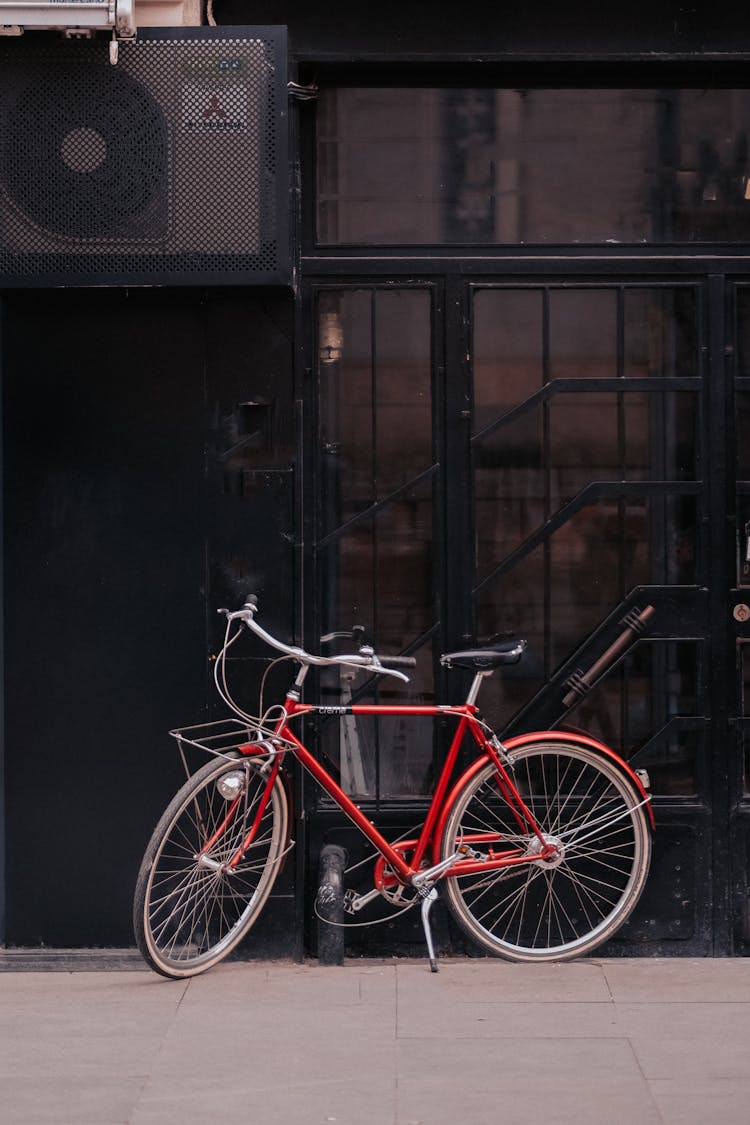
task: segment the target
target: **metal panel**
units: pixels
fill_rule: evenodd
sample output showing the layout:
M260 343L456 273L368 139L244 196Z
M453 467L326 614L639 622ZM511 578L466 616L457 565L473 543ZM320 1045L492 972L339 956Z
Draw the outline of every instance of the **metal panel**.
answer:
M211 675L220 621L216 605L234 605L247 590L261 590L265 619L284 636L291 634L295 613L290 332L292 301L289 292L99 289L82 296L78 291L13 292L2 298L6 485L5 621L8 648L13 652L6 693L5 825L8 945L124 946L132 942L132 890L138 864L156 820L184 777L167 731L176 723L203 720L217 698ZM291 858L252 943L255 954L291 955L294 939L294 865ZM252 657L234 665L244 696L253 700L254 679L268 664ZM256 434L252 405L260 401L276 407L270 427ZM233 410L249 411L247 433L232 436ZM70 877L71 854L83 858Z
M76 42L30 36L0 44L0 286L119 284L219 284L284 283L289 280L286 42L284 28L237 28L148 29L136 41L121 43L117 66L110 63L107 43L99 39Z

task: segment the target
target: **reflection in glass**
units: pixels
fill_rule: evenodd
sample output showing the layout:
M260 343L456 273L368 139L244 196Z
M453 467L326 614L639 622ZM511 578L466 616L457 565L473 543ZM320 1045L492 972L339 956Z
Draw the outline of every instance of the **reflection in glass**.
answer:
M747 378L750 374L750 288L738 286L736 299L737 303L737 324L736 328L737 348L737 376Z
M750 586L750 496L747 491L750 480L750 392L747 388L747 382L735 385L734 402L736 477L738 484L736 503L736 550L737 584L743 587ZM750 288L738 287L736 294L736 325L737 357L736 374L739 380L747 380L750 375Z
M696 321L696 289L691 286L670 286L661 287L628 287L622 290L623 310L623 351L622 374L627 377L694 377L700 375L698 339L695 329Z
M582 378L614 378L617 374L617 307L618 289L601 287L592 289L552 289L549 294L549 357L547 379Z
M323 532L328 532L390 494L430 467L432 460L430 332L430 294L423 290L361 290L347 291L333 290L320 293L318 317L320 362L320 418L324 505ZM335 340L338 359L328 359L331 338Z
M750 240L750 203L747 122L750 117L750 91L717 89L498 89L351 87L321 90L317 106L316 165L316 225L320 245L461 245L694 243Z
M318 351L320 439L319 467L321 503L317 561L322 589L322 633L365 626L367 642L386 655L409 650L419 661L408 690L397 688L399 702L423 702L432 694L433 560L433 495L435 472L432 449L431 344L431 295L426 289L321 290L318 302ZM430 781L433 752L431 724L346 717L324 723L322 749L339 768L344 788L359 796L373 797L421 795ZM331 704L351 700L366 702L387 697L395 689L386 677L371 682L345 672L322 676L322 698Z
M742 715L744 719L750 718L750 646L745 642L739 646L739 656L741 685ZM750 732L744 731L742 736L743 744L743 760L742 792L745 797L750 797Z
M432 588L432 480L427 478L387 505L377 515L362 517L320 549L318 560L323 574L336 574L336 586L331 592L325 632L361 624L377 630L375 639L383 651L393 653L401 650L430 629Z
M679 642L665 645L644 643L634 649L617 671L604 678L569 714L567 721L593 733L607 743L620 749L626 758L638 751L635 767L648 769L653 794L690 796L697 791L696 766L705 736L697 717L699 713L699 649L694 642Z
M338 776L343 789L353 797L369 799L402 799L429 795L434 781L434 725L431 719L406 716L388 716L380 718L359 715L327 718L322 722L320 737L321 750ZM321 699L336 704L350 695L358 703L379 702L418 703L427 702L420 695L401 691L395 694L384 688L377 696L361 694L361 677L354 676L353 684L343 672L338 683L334 683L330 673L324 677L329 683L323 688Z
M484 683L481 699L482 712L492 728L501 732L511 719L537 692L546 678L548 663L546 653L547 633L545 627L545 590L546 557L543 548L538 548L525 556L521 566L515 567L480 589L476 599L476 628L478 642L483 644L513 638L524 638L527 642L527 650L520 664L507 667Z
M544 378L544 292L539 289L496 288L479 290L475 293L473 308L473 363L474 433L478 433L510 409L528 399L543 386Z
M546 510L545 479L541 464L542 442L542 408L536 407L506 426L474 441L474 503L477 575L482 579L493 569L498 560L520 546L540 526Z
M691 287L550 287L478 288L474 296L474 419L472 447L476 549L475 592L476 630L480 638L507 628L529 640L529 660L510 677L491 683L488 711L501 729L635 589L642 586L697 583L701 562L697 555L699 379L694 390L670 385L669 378L692 379L697 375L697 307ZM633 748L655 730L670 727L652 748L663 792L693 792L696 734L673 724L669 707L682 706L674 715L695 716L695 653L690 646L637 646L625 675L619 670L609 675L570 714L575 725L592 727L606 740ZM629 331L638 320L641 335Z
M750 481L750 392L744 391L736 391L735 398L736 453L737 461L737 479L743 481Z

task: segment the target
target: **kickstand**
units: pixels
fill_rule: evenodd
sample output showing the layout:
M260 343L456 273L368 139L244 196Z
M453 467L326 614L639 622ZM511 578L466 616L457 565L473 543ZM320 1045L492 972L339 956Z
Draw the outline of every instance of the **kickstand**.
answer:
M432 887L428 893L424 895L421 908L421 918L424 931L431 971L435 973L439 971L435 957L429 920L429 913L432 905L438 897L438 893L436 888Z

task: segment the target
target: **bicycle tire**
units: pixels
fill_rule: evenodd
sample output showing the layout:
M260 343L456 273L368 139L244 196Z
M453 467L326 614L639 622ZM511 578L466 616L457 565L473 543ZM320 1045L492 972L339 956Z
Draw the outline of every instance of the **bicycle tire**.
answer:
M235 948L259 916L276 878L286 848L289 813L285 788L280 778L276 778L255 839L239 864L231 871L225 867L253 825L267 780L261 772L263 759L241 758L238 753L233 760L210 761L192 776L169 803L154 830L142 862L135 887L133 917L136 943L147 964L160 974L177 980L198 974L218 963ZM241 788L235 804L218 791L217 782L231 774L239 775ZM206 853L209 867L199 854L217 833Z
M513 961L532 962L569 960L590 953L610 938L622 926L638 902L646 881L651 858L651 833L642 795L622 768L585 746L572 741L523 743L510 752L513 780L548 842L555 839L562 847L562 855L552 862L540 861L483 873L445 877L443 886L449 909L463 931L484 950ZM458 841L471 842L472 834L496 832L499 840L533 850L539 846L535 836L523 836L495 782L496 768L490 763L468 779L449 812L440 849L443 860L454 853ZM476 851L487 853L487 843L476 843Z

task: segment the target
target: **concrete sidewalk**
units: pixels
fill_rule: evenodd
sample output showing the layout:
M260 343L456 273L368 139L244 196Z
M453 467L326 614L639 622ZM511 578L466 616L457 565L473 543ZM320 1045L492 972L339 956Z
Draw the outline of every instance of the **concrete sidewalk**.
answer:
M432 1125L598 1125L615 1120L633 1125L747 1125L750 1121L750 958L705 960L595 959L560 965L521 966L494 960L442 960L439 974L431 974L425 961L348 961L342 968L280 962L226 964L187 982L168 982L131 963L125 971L0 972L0 1121L5 1125L179 1125L247 1122L256 1125Z

